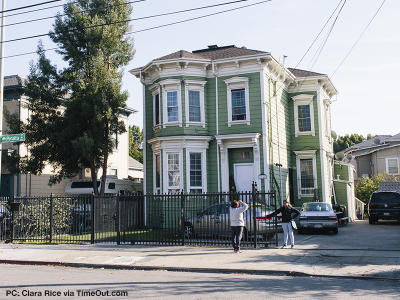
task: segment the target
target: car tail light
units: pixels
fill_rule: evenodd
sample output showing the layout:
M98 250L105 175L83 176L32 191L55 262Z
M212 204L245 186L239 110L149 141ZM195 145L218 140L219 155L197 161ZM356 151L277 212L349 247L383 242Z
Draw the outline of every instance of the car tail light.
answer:
M303 220L307 220L307 217L303 216L298 219L305 221Z
M328 220L337 220L337 217L335 216L331 216L333 217L329 217Z

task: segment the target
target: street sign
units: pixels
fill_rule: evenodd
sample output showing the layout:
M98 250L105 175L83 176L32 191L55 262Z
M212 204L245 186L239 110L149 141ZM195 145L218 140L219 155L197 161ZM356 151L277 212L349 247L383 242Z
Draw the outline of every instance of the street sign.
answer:
M12 134L8 135L5 135L1 136L1 143L6 143L21 142L25 141L25 134Z

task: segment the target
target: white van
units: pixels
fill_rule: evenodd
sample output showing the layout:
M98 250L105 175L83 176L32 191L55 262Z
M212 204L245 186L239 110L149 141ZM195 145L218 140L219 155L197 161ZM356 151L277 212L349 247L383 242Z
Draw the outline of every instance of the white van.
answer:
M105 194L111 194L115 195L120 194L126 194L135 193L139 191L135 188L135 184L132 180L124 179L118 179L117 176L111 176L106 176L105 189ZM87 195L93 193L93 188L92 181L87 179L80 179L76 180L73 180L67 184L65 193L68 195ZM100 192L101 186L101 179L98 179L97 182L98 191Z

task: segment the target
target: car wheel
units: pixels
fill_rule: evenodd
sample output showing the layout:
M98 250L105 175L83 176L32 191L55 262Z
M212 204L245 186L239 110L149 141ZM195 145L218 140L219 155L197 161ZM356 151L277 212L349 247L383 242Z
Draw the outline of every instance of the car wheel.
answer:
M334 234L338 234L338 228L336 228L332 231L333 233Z
M369 218L369 224L375 224L376 222L376 220L374 218L370 217Z
M186 223L185 226L185 230L184 235L185 233L185 238L188 239L192 238L194 234L193 226L189 223Z
M297 232L298 234L302 234L305 232L301 229L298 229Z
M275 237L275 233L268 233L264 235L264 240L266 241L270 241Z

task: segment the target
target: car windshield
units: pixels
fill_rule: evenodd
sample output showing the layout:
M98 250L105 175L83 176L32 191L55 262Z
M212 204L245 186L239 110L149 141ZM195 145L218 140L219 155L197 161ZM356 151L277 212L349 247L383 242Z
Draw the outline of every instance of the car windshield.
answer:
M399 193L389 192L382 192L380 193L373 193L371 198L371 202L376 203L400 203L400 195Z
M305 203L303 206L303 210L306 211L329 211L331 210L331 206L329 204L325 203Z

